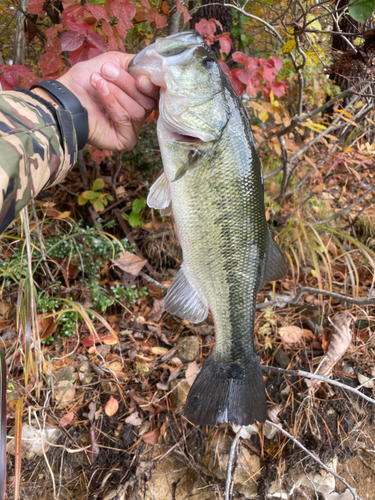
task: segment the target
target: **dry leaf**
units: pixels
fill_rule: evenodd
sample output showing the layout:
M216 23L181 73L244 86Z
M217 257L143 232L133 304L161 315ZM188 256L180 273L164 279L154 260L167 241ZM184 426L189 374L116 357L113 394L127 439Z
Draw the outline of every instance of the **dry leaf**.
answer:
M287 326L279 328L278 331L279 334L283 343L288 344L294 344L300 342L303 338L304 334L303 329L297 326L293 325L291 326Z
M160 429L158 428L155 429L142 435L142 438L146 444L156 445L158 443L160 434Z
M100 452L100 449L98 445L96 428L94 424L93 423L90 429L90 439L91 449L87 451L89 461L91 465L95 462Z
M121 254L117 260L112 260L112 263L124 271L134 276L138 276L140 272L144 266L147 262L147 260L141 258L136 255L129 252L125 252L125 254Z
M108 401L105 406L105 412L107 415L111 417L112 416L118 411L119 405L118 401L112 396L110 396L110 398Z
M375 381L366 376L361 374L362 373L358 373L358 379L360 384L364 386L362 387L373 389L375 388Z
M333 325L333 329L327 351L316 371L315 374L322 376L329 376L331 373L334 366L345 353L351 343L352 333L350 329L350 325L352 320L350 315L346 313L338 315ZM321 382L317 380L305 380L306 384L311 388L317 388Z
M66 414L60 419L60 425L64 427L71 423L74 417L74 413L71 411Z
M125 421L126 423L134 426L138 426L142 424L143 423L143 419L140 417L138 412L135 412L125 419Z
M168 352L168 349L163 347L155 346L156 347L152 347L151 350L152 353L158 355L163 355Z
M194 362L190 363L186 371L186 378L189 385L192 386L199 372L200 368L196 361L192 361Z
M71 385L73 381L64 380L62 380L58 382L58 387L56 387L54 392L55 398L55 400L59 403L66 403L74 399L75 395L76 395L76 391L75 387ZM66 387L69 385L69 388Z
M277 424L280 424L281 422L278 416L278 415L282 408L282 405L274 405L267 410L267 415L270 421L271 421Z
M122 368L122 363L118 361L115 361L108 365L108 369L109 369L116 373L119 372L121 372Z

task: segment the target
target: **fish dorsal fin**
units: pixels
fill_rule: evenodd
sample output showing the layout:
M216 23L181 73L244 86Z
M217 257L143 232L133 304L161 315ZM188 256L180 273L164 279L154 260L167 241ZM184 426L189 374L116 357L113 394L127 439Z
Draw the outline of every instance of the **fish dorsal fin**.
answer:
M268 247L267 258L265 266L265 270L261 286L266 282L279 280L285 276L287 272L287 268L284 256L275 240L274 239L271 232L268 227L268 234L269 238Z
M169 182L164 172L155 182L151 187L150 191L147 198L147 203L150 208L161 209L166 209L171 203L171 194L170 189Z
M167 293L164 303L164 309L170 313L193 323L198 323L204 320L208 314L208 306L205 301L189 280L187 276L187 271L184 265L182 265Z

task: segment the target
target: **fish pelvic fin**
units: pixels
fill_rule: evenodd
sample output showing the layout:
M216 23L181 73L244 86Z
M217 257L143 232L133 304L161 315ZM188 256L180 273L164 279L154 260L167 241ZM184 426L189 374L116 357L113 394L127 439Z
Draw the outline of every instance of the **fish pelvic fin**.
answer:
M265 282L274 281L281 279L286 275L288 271L284 256L278 245L274 239L272 234L268 227L268 247L267 256L263 278L260 284L258 292Z
M213 352L204 364L193 385L189 392L185 406L184 414L188 420L197 425L213 425L226 422L247 426L255 421L264 422L266 418L266 400L265 387L259 360L256 355L246 366L235 365L226 365L216 361Z
M167 294L164 300L164 309L170 313L193 323L198 323L204 320L208 314L208 306L205 300L199 293L192 283L185 265L183 263L182 265L167 293Z

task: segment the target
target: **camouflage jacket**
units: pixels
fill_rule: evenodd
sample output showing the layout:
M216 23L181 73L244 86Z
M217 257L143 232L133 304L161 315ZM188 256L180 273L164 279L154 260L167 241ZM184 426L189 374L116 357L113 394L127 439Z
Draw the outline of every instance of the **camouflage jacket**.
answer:
M46 101L28 91L13 90L0 92L0 235L26 204L41 191L61 181L75 163L77 154L77 146L75 130L70 112L62 108L56 109Z

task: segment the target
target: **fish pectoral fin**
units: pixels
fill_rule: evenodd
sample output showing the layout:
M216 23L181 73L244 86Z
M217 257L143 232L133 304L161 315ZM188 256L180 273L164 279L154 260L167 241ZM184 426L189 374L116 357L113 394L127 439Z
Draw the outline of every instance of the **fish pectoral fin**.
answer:
M151 187L150 191L147 198L147 203L150 208L161 209L165 209L169 207L171 203L171 194L169 182L164 172L155 182Z
M207 155L211 150L212 148L207 151L202 151L198 149L194 148L189 151L188 160L183 166L179 168L173 181L171 182L175 182L182 178L188 171L189 169L197 167Z
M204 320L208 314L208 306L203 298L191 283L189 282L184 265L182 265L167 293L164 303L164 309L170 313L193 323L198 323Z
M278 245L274 239L272 234L268 227L269 236L269 240L267 257L264 274L261 286L265 283L271 281L275 281L281 279L286 275L287 271L287 267L284 256Z

